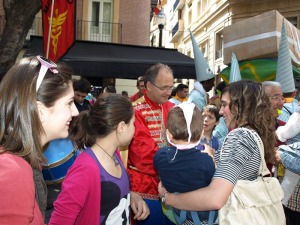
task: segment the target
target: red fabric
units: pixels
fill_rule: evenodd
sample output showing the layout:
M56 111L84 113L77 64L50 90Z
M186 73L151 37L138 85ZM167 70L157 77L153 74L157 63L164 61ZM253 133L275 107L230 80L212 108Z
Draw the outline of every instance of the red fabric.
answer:
M285 124L285 122L278 119L276 119L276 129L280 126L284 126ZM275 147L277 147L281 145L285 145L285 142L282 142L276 138L275 143ZM267 166L272 175L273 177L274 175L274 173L272 173L273 165L272 163L267 163Z
M54 209L50 220L49 225L67 225L71 224L78 225L84 224L95 225L100 225L100 202L101 196L100 173L99 167L96 162L91 156L84 152L78 156L78 157L70 168L62 185L62 190L54 204Z
M35 190L33 178L33 174L31 166L22 158L12 154L6 153L2 153L0 156L0 179L1 183L0 188L0 224L20 225L22 224L39 225L44 224L44 220L41 213L39 208L35 199Z
M211 101L213 101L220 98L220 96L219 95L215 95L211 97L210 100Z
M54 1L53 16L52 22L50 39L49 46L49 53L48 58L55 62L66 53L69 48L71 47L74 42L75 38L75 30L74 26L75 18L75 0L60 0L58 1ZM50 20L52 7L52 0L42 0L42 7L43 27L44 49L44 53L47 58L47 51Z
M162 109L164 125L166 125L167 116L170 110L174 105L174 104L168 101L161 106L157 104L152 102L145 94L143 100L135 105L135 133L132 141L129 146L128 157L128 171L130 178L131 187L131 191L137 192L143 194L142 197L148 198L146 197L152 198L154 195L157 199L158 191L158 184L159 180L157 172L154 168L153 163L153 159L155 154L158 149L158 144L161 144L160 138L160 134L161 130L160 126L161 120L158 121L154 118L158 118L158 114L154 113ZM138 170L130 168L132 167L138 168L136 169ZM151 197L148 195L152 195Z
M141 92L138 92L136 93L129 98L131 102L133 102L137 100L142 97L140 93Z
M154 12L157 16L160 12L161 10L161 0L158 0L157 5L154 9L153 7L153 14Z
M160 10L157 6L154 8L153 9L153 14L154 12L157 16L159 14Z

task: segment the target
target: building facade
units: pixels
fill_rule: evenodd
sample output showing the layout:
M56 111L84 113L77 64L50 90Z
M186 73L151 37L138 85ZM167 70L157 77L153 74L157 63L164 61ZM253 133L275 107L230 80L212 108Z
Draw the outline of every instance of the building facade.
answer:
M76 18L75 25L76 35L76 40L92 41L97 42L103 42L149 46L149 39L150 21L152 13L152 8L155 4L154 1L146 0L139 1L133 0L76 0ZM36 16L31 28L28 33L27 40L29 41L31 35L43 36L42 21L42 14L40 11ZM105 86L111 83L125 83L122 81L117 81L114 79L104 78L100 80L99 78L88 78L92 83L96 83L96 85ZM0 0L0 38L5 25L5 13L3 9L3 0ZM135 89L136 81L125 81L127 89L130 94L137 91ZM88 76L88 74L81 74L81 76Z
M296 0L245 0L169 0L163 7L166 18L166 23L163 30L163 46L170 48L176 48L181 52L189 56L193 57L193 51L190 36L190 31L192 32L202 52L206 58L213 72L217 74L226 66L223 62L223 53L224 49L223 32L224 28L240 21L275 9L286 18L295 26L300 29L300 1ZM157 18L154 17L151 22L150 41L154 46L158 46L159 32Z
M76 0L76 40L98 41L148 46L149 44L150 16L152 12L151 0L144 1L126 0L127 1L115 0ZM28 35L28 40L31 35L35 35L42 36L42 28L41 11L36 16ZM3 0L0 0L0 36L4 28L5 22L5 13L3 9Z
M123 0L76 0L76 39L81 40L106 42L158 47L160 39L157 16L153 15L153 10L159 2L166 16L166 22L162 31L162 46L168 48L174 48L186 55L193 57L193 53L190 35L190 31L192 32L211 68L216 75L226 66L223 62L224 43L223 38L223 32L224 28L240 21L263 13L271 10L276 9L299 29L300 27L300 0L199 0ZM28 34L27 38L29 41L30 35L38 35L42 36L42 28L41 13L38 13ZM0 36L3 30L5 22L4 19L3 0L0 0ZM108 83L116 83L114 79L104 79L102 83L104 86ZM132 90L135 91L135 83L132 82ZM186 81L180 81L178 82L189 83Z

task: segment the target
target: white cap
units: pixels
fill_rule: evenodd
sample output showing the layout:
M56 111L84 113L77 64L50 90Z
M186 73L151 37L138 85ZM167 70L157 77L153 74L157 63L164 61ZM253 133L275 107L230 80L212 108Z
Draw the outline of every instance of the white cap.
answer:
M209 66L200 49L191 31L190 30L190 35L191 37L194 55L194 60L196 73L197 81L202 82L200 81L205 81L211 79L215 76L209 67Z
M283 93L287 93L295 91L295 83L293 73L291 58L289 46L285 26L285 20L283 17L281 35L279 48L277 65L276 78L275 80L281 84L281 86Z
M239 64L235 54L233 52L232 54L231 65L230 72L230 76L229 83L231 83L242 80L239 67Z

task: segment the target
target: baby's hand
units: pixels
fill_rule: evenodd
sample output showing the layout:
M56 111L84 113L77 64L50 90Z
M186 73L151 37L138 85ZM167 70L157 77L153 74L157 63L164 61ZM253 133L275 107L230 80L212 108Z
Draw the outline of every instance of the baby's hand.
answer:
M208 154L209 155L213 158L214 158L215 150L208 145L204 144L205 148L203 152Z
M277 165L281 163L281 159L279 150L277 149L279 148L274 149L276 150L275 153L275 157L274 164Z
M203 152L203 153L207 153L210 157L211 156L215 164L216 167L216 163L214 155L215 155L215 149L212 148L208 145L204 144L205 148Z
M147 218L149 216L150 212L150 211L147 205L144 200L143 200L141 196L140 196L136 193L135 192L131 192L131 197L130 202L131 208L134 214L134 219L137 220L143 220Z

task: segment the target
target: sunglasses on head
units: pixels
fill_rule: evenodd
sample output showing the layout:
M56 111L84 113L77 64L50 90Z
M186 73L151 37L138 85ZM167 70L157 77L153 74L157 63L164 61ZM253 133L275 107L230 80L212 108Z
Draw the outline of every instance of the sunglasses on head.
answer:
M48 69L53 73L55 74L58 73L57 66L55 63L48 59L42 56L37 56L38 61L41 63L41 68L40 68L36 84L36 90L37 92L39 88Z

